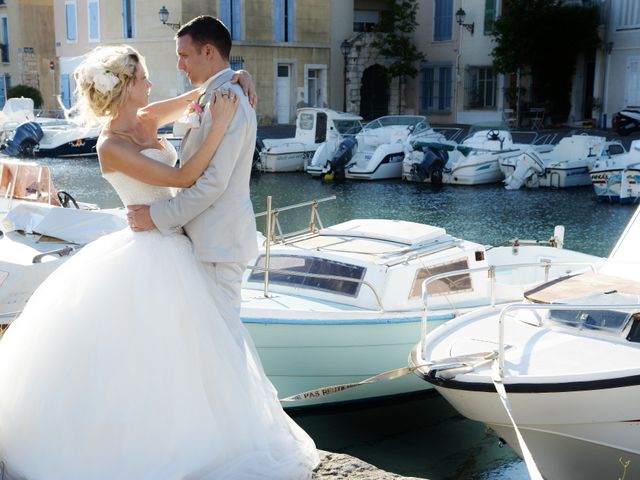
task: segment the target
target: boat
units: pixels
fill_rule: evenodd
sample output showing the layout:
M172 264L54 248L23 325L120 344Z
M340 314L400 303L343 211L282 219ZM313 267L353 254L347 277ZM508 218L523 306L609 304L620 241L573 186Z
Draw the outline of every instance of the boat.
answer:
M70 122L57 125L41 125L37 122L24 122L16 127L11 138L5 141L0 148L0 153L13 157L66 157L97 156L96 147L97 140L102 127L98 125L87 127L76 125Z
M0 143L10 138L17 126L25 122L36 122L42 126L62 125L67 123L67 119L50 117L36 116L34 108L34 101L30 98L20 97L8 98L0 112Z
M260 171L267 172L284 172L303 171L306 165L312 158L317 149L326 141L336 137L358 126L362 117L350 113L338 112L327 108L305 107L297 110L295 137L282 139L270 138L262 139L263 146L260 152L260 160L257 166Z
M637 478L640 474L640 406L637 401L640 390L640 278L638 266L640 259L640 209L637 209L606 262L593 271L568 276L541 285L525 293L527 301L498 308L488 308L461 316L424 335L410 353L409 363L421 379L434 386L455 409L468 418L484 423L523 457L532 478L567 479Z
M458 144L452 142L414 141L402 164L402 179L409 181L439 184L476 185L501 182L504 178L499 163L499 159L519 157L527 148L535 148L541 152L552 147L544 145L533 147L529 144L519 144L514 142L511 133L506 127L501 125L491 126L480 124L471 127L468 136Z
M623 154L609 158L600 158L594 163L590 173L591 181L598 200L617 203L637 203L640 199L640 140L635 140L631 143L629 151Z
M435 131L424 116L410 115L382 116L370 122L352 139L346 139L327 166L322 171L326 178L332 178L339 180L343 179L368 180L380 180L402 178L402 163L409 143L418 139L435 142L446 142L445 136Z
M363 127L360 121L363 118L359 117L358 122L345 122L340 126L340 130L335 129L327 136L327 140L320 145L313 155L313 157L306 162L304 170L313 177L318 177L323 175L330 171L332 163L346 164L346 162L352 158L356 151L358 145L356 135L361 132Z
M377 373L406 366L407 353L419 335L423 305L421 297L421 285L428 276L469 268L477 270L433 284L431 290L434 300L430 307L429 324L432 328L462 313L490 304L493 299L498 304L522 298L525 287L599 261L598 258L558 247L562 233L557 232L556 247L521 243L493 248L451 236L443 228L399 220L355 219L328 227L318 226L290 236L279 236L275 242L261 245L259 256L249 264L243 283L241 316L254 341L266 372L282 398L316 389L324 389L333 385L361 381ZM284 403L285 408L299 408L384 397L423 390L427 385L414 376L407 376L390 382L381 382L347 390L331 395L313 395L307 399ZM493 277L500 295L492 296L491 265L531 264L537 267L505 270ZM553 262L577 262L576 267L556 266Z
M619 140L609 140L605 137L581 134L568 136L561 139L559 143L548 152L541 152L534 150L529 150L518 156L501 157L499 161L500 167L505 177L505 187L509 189L546 187L561 188L590 185L591 181L590 171L594 164L601 160L613 159L627 152Z

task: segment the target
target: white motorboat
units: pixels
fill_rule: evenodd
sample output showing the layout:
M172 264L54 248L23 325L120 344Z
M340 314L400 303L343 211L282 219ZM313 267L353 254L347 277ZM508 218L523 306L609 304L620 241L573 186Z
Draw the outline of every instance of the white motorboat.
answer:
M638 209L609 257L598 270L544 284L526 294L528 302L497 309L486 309L461 316L433 331L421 340L411 352L409 364L417 368L420 377L433 385L462 415L486 424L524 458L532 478L567 479L637 478L640 474L640 406L637 401L640 390L640 278L638 266L640 259L640 209Z
M368 123L363 128L355 137L357 148L353 144L344 151L337 152L338 154L322 172L338 179L379 180L401 178L402 174L402 164L408 144L419 139L426 142L446 142L445 136L435 131L424 116L406 115L381 117Z
M419 334L422 311L421 285L430 275L470 268L477 270L434 283L430 288L434 300L430 307L429 324L432 328L459 314L491 303L492 296L497 304L521 298L525 287L598 261L596 257L549 246L531 246L487 248L483 245L453 237L441 228L403 221L358 219L284 239L269 246L268 261L266 246L248 268L243 284L241 316L254 340L266 372L282 398L302 392L334 385L360 381L378 373L406 365L406 355ZM294 407L367 399L421 390L427 386L412 375L397 380L372 384L330 395L284 405ZM488 274L491 265L506 265L533 264L537 267L503 270L494 278L499 296L493 296ZM581 266L554 266L554 262L582 262ZM264 267L270 270L265 281Z
M590 171L594 164L601 160L614 159L618 156L623 154L627 151L619 140L608 141L606 137L581 134L564 137L552 150L543 153L535 150L529 150L518 156L499 158L500 167L505 177L505 185L507 189L517 189L523 186L530 188L545 187L561 188L590 185L591 181Z
M62 118L57 118L36 116L34 108L34 101L30 98L18 97L7 99L0 114L0 143L8 139L17 127L24 122L36 122L43 126L63 125L68 123L66 119Z
M296 121L296 132L294 138L276 139L261 139L264 145L260 153L260 160L257 166L259 170L266 172L281 172L304 171L306 163L310 161L318 148L325 142L359 126L362 117L349 113L339 112L325 108L306 107L298 109Z
M402 176L404 180L440 184L476 185L500 182L504 177L499 164L499 159L517 157L532 145L515 143L509 130L501 126L492 127L483 125L474 125L465 139L459 145L452 142L413 142L411 151L407 153L402 166L403 171ZM543 151L551 147L542 145L535 148Z
M125 228L127 225L123 210L88 210L60 207L38 202L22 202L13 207L4 217L0 226L0 324L8 324L19 314L34 291L52 272L81 247L103 235ZM69 285L71 292L74 285Z
M597 197L600 200L619 203L637 203L640 199L640 140L634 140L631 144L629 152L609 158L600 158L594 163L590 173L592 184Z

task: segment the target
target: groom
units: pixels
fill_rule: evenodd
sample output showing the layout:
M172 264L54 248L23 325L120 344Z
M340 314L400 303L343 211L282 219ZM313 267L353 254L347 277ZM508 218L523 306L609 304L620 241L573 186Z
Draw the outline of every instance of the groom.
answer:
M206 91L202 101L208 101L213 91L222 88L235 92L239 100L239 106L217 151L203 175L189 188L181 190L174 198L147 206L137 205L129 206L128 222L134 231L144 231L156 228L166 235L183 228L192 242L196 256L204 265L213 282L223 318L231 321L232 330L239 328L240 294L242 277L248 261L257 256L256 224L249 192L249 182L256 136L256 119L255 112L239 86L230 82L234 73L230 68L231 37L225 25L219 19L209 16L199 16L182 26L176 35L176 48L179 59L177 67L186 74L193 86L199 86ZM213 120L206 105L199 127L190 129L183 138L180 155L181 161L186 162L197 150L209 131Z

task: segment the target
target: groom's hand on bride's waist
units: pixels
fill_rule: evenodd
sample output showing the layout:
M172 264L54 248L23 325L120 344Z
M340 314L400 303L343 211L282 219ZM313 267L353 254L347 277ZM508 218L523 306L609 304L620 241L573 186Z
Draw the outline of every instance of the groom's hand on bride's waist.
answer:
M147 231L157 229L150 215L150 210L148 205L129 205L127 208L127 221L132 231L137 232Z

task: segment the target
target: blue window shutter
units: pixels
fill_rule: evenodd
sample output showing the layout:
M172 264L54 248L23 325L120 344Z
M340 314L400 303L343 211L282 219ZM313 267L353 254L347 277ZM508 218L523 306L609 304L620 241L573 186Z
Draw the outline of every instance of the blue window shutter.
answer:
M280 42L284 41L284 0L273 0L273 14L274 40Z
M99 40L99 13L98 4L95 2L90 2L88 6L89 14L89 40Z
M288 31L288 35L287 37L289 42L295 41L295 26L296 22L295 21L296 17L295 4L295 0L286 0L288 5L288 16L287 23L286 27Z
M0 77L0 108L4 107L4 106L6 102L6 89L7 87L5 83L5 78L7 78L3 75L1 76Z
M123 38L133 38L135 35L134 18L135 20L135 7L134 0L122 0L123 22Z
M436 0L435 6L434 25L434 40L437 41L452 40L453 0Z
M430 110L433 105L433 68L423 68L422 91L422 108L425 110Z
M233 27L231 23L231 0L220 0L220 5L219 18L232 33L232 39L233 37Z
M241 40L242 34L242 19L241 0L232 0L232 7L231 5L232 13L232 40Z
M61 90L61 97L63 105L67 108L71 108L71 97L70 74L61 74L61 82L60 86Z
M76 27L77 23L76 14L76 4L66 4L65 6L66 20L67 40L73 41L77 40L77 31Z

